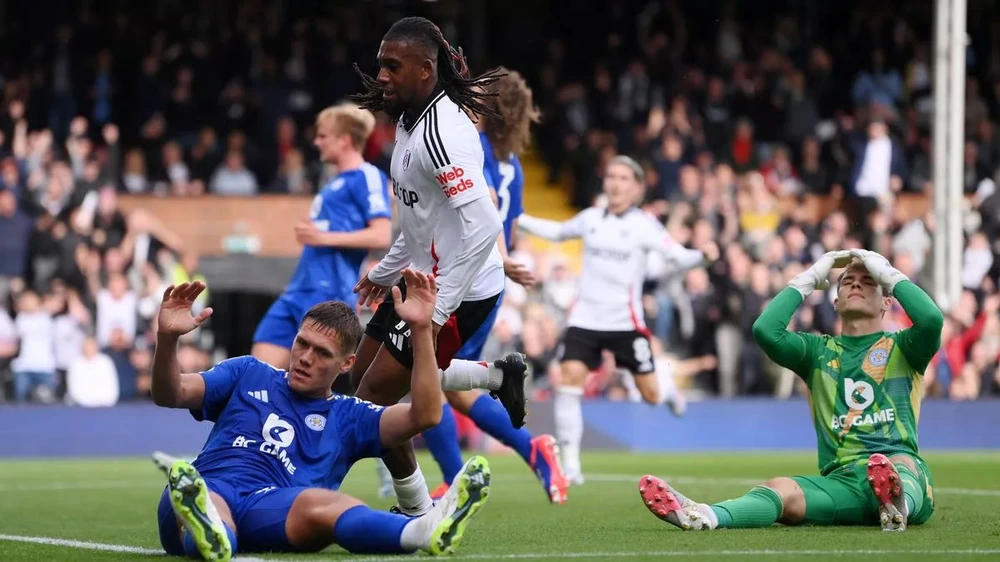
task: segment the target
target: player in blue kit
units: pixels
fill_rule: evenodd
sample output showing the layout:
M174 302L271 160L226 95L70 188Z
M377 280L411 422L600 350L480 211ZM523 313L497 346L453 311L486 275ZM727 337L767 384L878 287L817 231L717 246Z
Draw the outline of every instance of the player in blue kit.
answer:
M481 508L489 493L490 471L485 459L476 456L465 465L447 495L422 516L414 518L370 509L358 500L336 491L350 466L360 458L376 457L438 423L442 405L441 380L438 374L431 320L437 296L435 277L405 268L406 298L394 287L391 296L397 314L409 324L413 358L411 403L383 407L352 397L331 393L331 384L338 374L350 370L362 332L356 313L343 303L326 301L309 309L294 339L288 372L279 370L249 356L225 360L204 373L181 373L177 358L178 339L205 321L212 313L210 307L193 317L191 306L206 286L199 281L166 289L158 317L157 343L153 361L152 396L158 406L189 409L196 419L216 422L206 443L193 464L158 453L153 458L168 475L169 484L162 495L158 511L160 541L167 554L195 556L210 560L228 560L236 552L315 552L335 543L352 553L410 553L421 549L435 555L453 552L473 515Z
M284 293L275 301L259 324L253 338L252 356L276 367L287 366L294 337L307 310L316 303L332 299L354 305L356 298L353 288L359 276L362 263L370 250L388 248L392 241L391 212L388 202L388 183L386 175L363 158L362 151L375 125L375 115L352 104L346 103L324 109L317 117L315 145L319 152L321 161L336 167L339 173L328 182L312 200L309 219L295 226L296 238L304 247L297 267Z
M523 212L522 196L524 177L518 155L530 142L530 126L540 120L540 112L534 105L532 91L518 72L500 68L502 75L496 82L485 87L488 105L500 116L480 115L477 123L484 154L484 175L493 193L502 220L505 244L501 244L505 272L512 280L526 286L535 283L531 273L522 265L509 257L518 218ZM502 406L483 392L473 391L446 391L447 399L439 426L424 433L425 443L442 470L444 481L431 495L436 499L444 495L463 465L453 408L467 416L481 429L517 452L537 476L551 503L563 503L567 498L568 482L559 463L559 454L556 440L551 434L534 437L524 428L515 429ZM457 359L480 361L486 341L494 324L502 302L500 298L488 318L456 354Z

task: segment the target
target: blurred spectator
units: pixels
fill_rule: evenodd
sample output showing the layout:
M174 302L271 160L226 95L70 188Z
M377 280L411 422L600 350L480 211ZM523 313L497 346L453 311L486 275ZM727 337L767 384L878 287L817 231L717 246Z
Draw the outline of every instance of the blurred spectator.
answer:
M81 354L69 365L66 383L67 389L66 401L71 404L86 407L109 407L117 404L119 397L119 382L114 363L108 356L99 351L97 340L93 337L88 337L83 342Z
M629 153L644 165L649 185L641 204L683 244L723 255L710 270L677 276L651 262L643 303L655 336L654 349L693 393L792 395L795 379L761 355L748 330L756 316L787 280L828 250L863 246L879 251L932 294L934 215L925 202L933 195L931 149L933 50L925 28L932 15L930 3L899 11L879 2L849 7L820 2L808 10L752 10L718 16L679 2L624 0L615 6L638 17L613 21L603 37L600 29L540 22L501 52L469 53L476 60L523 69L546 116L535 141L549 184L566 179L568 204L579 209L598 199L604 163L617 152ZM198 26L173 25L165 2L117 4L107 16L87 2L51 6L53 21L88 22L42 26L21 16L14 3L0 3L0 39L12 47L0 53L0 380L6 358L13 361L21 397L52 399L76 364L112 363L120 401L147 396L158 299L169 283L203 278L196 255L146 209L120 210L117 193L180 197L314 193L329 171L315 164L312 123L315 110L359 89L353 61L371 71L373 47L395 14L366 3L275 7L251 2L199 13ZM967 293L949 309L942 346L924 377L929 395L965 400L1000 394L1000 319L996 308L1000 273L1000 139L999 50L983 42L995 17L970 4L970 38L966 88L962 283ZM514 253L542 279L536 289L510 286L488 347L497 354L516 348L528 354L538 385L545 387L566 312L574 300L576 277L564 248L536 252L520 240ZM792 327L826 333L838 329L830 292L817 292L800 308ZM382 114L365 151L367 159L387 170L396 126ZM593 394L627 400L630 390L610 360L590 379ZM209 364L210 325L183 341L185 371ZM909 326L905 313L896 305L886 316L886 330ZM460 6L433 17L446 29L465 14ZM29 53L17 47L22 34L39 46ZM92 353L84 335L92 334L99 351ZM208 306L207 292L196 305Z
M210 190L217 195L234 195L247 196L257 194L257 184L255 175L245 166L243 153L238 150L231 150L227 153L224 163L213 173L210 183Z
M114 338L120 338L123 346L130 346L136 335L137 299L133 291L129 289L128 280L120 273L112 273L108 280L107 288L99 291L97 297L96 336L98 342L102 348L112 346Z
M33 399L46 403L54 402L56 396L57 384L53 324L51 312L43 308L39 296L31 291L25 291L18 299L17 313L15 323L20 349L12 365L14 376L14 398L16 402L24 402Z
M13 189L0 189L0 284L6 286L12 278L24 279L29 265L29 243L33 226L31 218L19 208L17 197ZM7 294L4 289L0 293Z
M8 382L13 383L11 375L11 363L18 353L19 339L16 326L9 312L2 306L0 306L0 398L4 398L7 393Z

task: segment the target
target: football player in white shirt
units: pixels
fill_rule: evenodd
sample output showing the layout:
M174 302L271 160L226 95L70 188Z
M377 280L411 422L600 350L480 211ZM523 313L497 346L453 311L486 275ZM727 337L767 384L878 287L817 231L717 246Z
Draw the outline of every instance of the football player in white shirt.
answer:
M505 256L505 271L510 280L527 287L536 282L530 270L506 254L512 247L517 222L523 211L522 201L524 177L518 155L531 144L531 124L540 121L541 115L533 100L533 93L519 72L500 67L504 74L485 90L493 95L486 101L502 116L498 118L487 115L474 116L484 152L484 175L497 204L504 227L504 241L499 246ZM557 442L554 436L545 434L534 436L524 428L515 428L501 405L480 390L447 392L447 401L438 426L423 433L424 443L442 471L442 484L431 493L435 499L444 495L464 464L459 444L458 430L453 409L465 415L484 432L517 452L540 483L550 501L557 504L566 502L569 482L565 477L560 466ZM456 355L459 359L479 360L502 305L502 299L475 335L466 342Z
M471 79L463 54L450 46L437 26L425 18L411 17L398 20L384 36L378 54L379 72L376 79L359 72L366 92L352 98L361 108L385 112L398 124L390 170L402 231L388 253L355 287L361 306L381 302L390 287L398 282L404 266L436 276L439 292L433 320L444 390L488 389L503 404L515 429L523 426L525 413L524 379L528 371L522 355L514 353L494 362L452 361L457 350L487 321L505 286L504 263L496 243L503 226L483 174L484 156L477 129L467 113L496 115L484 101L483 88L499 78L496 71ZM392 301L383 302L368 325L350 375L357 397L382 405L395 404L408 393L412 363L409 327L394 312ZM399 510L411 516L427 512L433 504L409 442L405 447L387 452L383 459L392 476Z
M586 374L600 365L602 350L613 352L617 366L631 372L644 401L656 405L673 400L676 391L669 370L656 369L642 310L641 293L649 253L653 251L682 271L703 263L705 257L701 251L687 249L672 239L661 224L635 206L642 193L645 171L630 157L620 155L610 159L602 183L608 206L588 208L568 221L558 222L522 215L518 226L527 232L554 241L582 238L584 253L577 298L570 310L562 346L561 379L554 398L556 435L560 445L565 473L574 484L583 483L579 450L584 429L581 402Z

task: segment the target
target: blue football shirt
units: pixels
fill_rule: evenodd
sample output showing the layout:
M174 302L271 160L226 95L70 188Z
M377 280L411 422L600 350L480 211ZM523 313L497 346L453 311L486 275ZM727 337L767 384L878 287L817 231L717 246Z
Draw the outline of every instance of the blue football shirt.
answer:
M287 487L299 486L338 489L350 467L359 459L382 456L379 423L384 408L353 397L336 394L328 398L307 398L298 396L289 388L284 372L248 355L224 360L203 374L206 388L202 409L190 411L195 419L213 421L215 425L194 464L205 478L223 480L241 490L259 489L266 486Z
M508 251L512 248L511 239L514 220L523 215L523 187L524 181L523 170L518 157L512 153L506 160L500 161L496 159L492 144L484 132L479 134L484 153L484 171L487 181L497 194L498 208L503 224L504 233Z
M491 142L485 132L479 132L480 140L484 155L483 173L489 188L496 190L497 184L497 171L496 160Z
M350 232L364 229L371 220L378 218L391 218L391 211L388 201L388 178L382 171L368 163L364 163L360 168L343 172L331 179L313 199L310 210L310 218L319 230L331 232ZM296 269L286 289L287 292L321 292L325 297L318 300L339 300L352 305L357 301L353 289L360 277L360 270L368 250L305 246L302 252Z

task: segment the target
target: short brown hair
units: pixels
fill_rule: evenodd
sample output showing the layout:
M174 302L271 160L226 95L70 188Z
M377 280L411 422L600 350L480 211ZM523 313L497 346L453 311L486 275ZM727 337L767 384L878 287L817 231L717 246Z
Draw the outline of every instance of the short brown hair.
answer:
M363 331L358 317L354 310L344 303L339 301L324 301L311 307L304 316L302 323L311 320L322 328L334 332L340 347L340 351L344 356L354 353L363 335Z
M321 122L332 120L334 128L338 133L349 135L353 147L359 151L363 149L376 124L376 118L372 112L351 103L343 103L323 109L317 116L316 121L317 127Z

